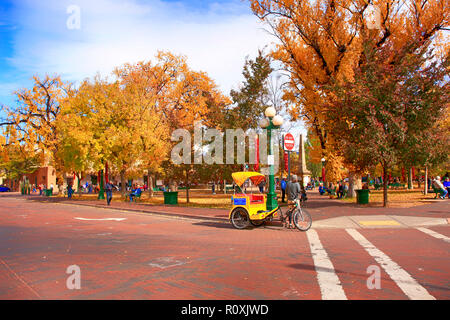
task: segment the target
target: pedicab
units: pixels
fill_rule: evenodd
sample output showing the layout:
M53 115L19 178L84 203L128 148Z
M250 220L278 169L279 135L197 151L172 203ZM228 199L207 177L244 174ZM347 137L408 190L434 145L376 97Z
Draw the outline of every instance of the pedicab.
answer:
M232 195L232 208L229 215L230 222L236 229L244 229L251 225L256 226L260 226L267 221L272 221L277 218L284 222L287 216L291 215L295 227L301 231L306 231L312 226L312 220L310 215L306 211L302 209L301 199L296 200L294 206L293 205L284 216L279 206L270 210L267 209L267 196L264 194L246 194L242 187L247 180L250 180L253 185L258 186L266 177L258 172L236 172L231 175L235 183L239 188L239 193Z
M250 180L253 185L258 186L261 182L265 180L265 176L257 172L237 172L232 174L233 180L238 187L240 192L233 195L231 200L233 205L229 215L230 221L235 228L240 229L245 229L251 224L255 226L260 226L266 221L271 220L275 217L279 217L279 206L271 210L267 210L267 196L264 194L247 194L244 192L242 187L247 180Z

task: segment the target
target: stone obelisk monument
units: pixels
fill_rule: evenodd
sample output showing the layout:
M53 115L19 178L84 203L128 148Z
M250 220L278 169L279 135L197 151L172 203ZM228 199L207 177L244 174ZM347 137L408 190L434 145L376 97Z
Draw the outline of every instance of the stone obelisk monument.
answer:
M300 134L299 147L299 177L300 177L304 187L306 187L310 180L311 172L308 171L306 164L305 156L304 143L303 136L304 135Z

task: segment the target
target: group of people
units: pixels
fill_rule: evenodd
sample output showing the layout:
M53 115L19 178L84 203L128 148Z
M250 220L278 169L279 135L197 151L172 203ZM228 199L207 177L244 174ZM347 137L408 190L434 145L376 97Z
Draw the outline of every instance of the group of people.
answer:
M37 191L35 185L33 185L33 192L37 192L38 189L39 191L39 195L43 195L44 190L48 189L53 190L54 188L53 184L50 184L50 187L48 188L43 184L39 184L37 188Z
M432 180L432 183L436 189L440 190L440 198L444 200L447 195L450 200L450 181L448 177L445 178L443 183L441 180L440 176L437 176L436 178Z
M333 183L329 183L328 187L325 187L322 182L319 184L319 188L318 190L320 194L321 195L325 195L323 194L328 193L330 195L332 194L334 190L335 190L337 198L342 199L343 198L345 194L347 194L349 188L348 183L342 180L341 182L340 180L336 186L333 185Z
M109 181L107 181L104 187L104 188L106 195L107 205L109 206L111 203L113 196L113 190L117 188L114 184ZM136 184L135 183L129 191L131 191L128 196L129 196L130 202L132 202L135 198L140 196L142 193L142 189ZM67 195L70 200L74 192L72 185L73 184L69 184L67 188ZM85 186L82 187L88 188L88 186L93 186L87 182Z
M107 204L109 206L112 200L113 194L114 185L110 182L108 181L105 185L105 189ZM131 189L130 191L131 191L128 195L131 202L142 194L142 189L136 184L134 184Z

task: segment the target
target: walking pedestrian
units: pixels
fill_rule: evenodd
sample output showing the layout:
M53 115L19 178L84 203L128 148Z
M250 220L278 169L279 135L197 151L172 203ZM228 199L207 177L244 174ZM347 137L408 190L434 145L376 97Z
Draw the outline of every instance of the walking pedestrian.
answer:
M113 185L108 181L105 186L106 195L107 205L109 206L111 202L112 198Z
M69 199L73 198L72 197L73 191L72 184L69 184L67 188L68 198Z

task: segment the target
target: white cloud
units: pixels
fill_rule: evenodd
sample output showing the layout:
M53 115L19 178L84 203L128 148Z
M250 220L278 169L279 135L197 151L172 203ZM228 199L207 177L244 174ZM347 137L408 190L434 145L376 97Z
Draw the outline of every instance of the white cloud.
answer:
M29 76L33 74L58 73L68 80L77 81L93 76L97 72L107 76L115 67L125 63L152 59L158 50L168 50L174 53L186 55L190 66L194 69L207 72L226 94L242 80L241 72L246 55L255 56L258 50L274 41L274 38L266 33L256 17L248 10L248 3L237 1L226 4L213 4L206 9L196 10L180 3L164 2L158 0L143 2L138 0L60 1L53 0L44 2L27 0L21 2L17 9L15 20L20 22L21 26L15 34L14 43L14 54L9 60L12 65ZM78 5L81 10L81 30L69 30L66 26L66 20L70 17L65 11L69 5Z

